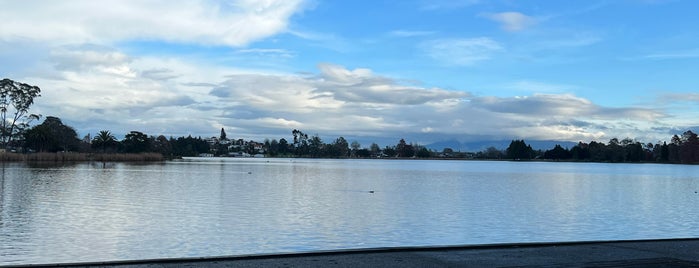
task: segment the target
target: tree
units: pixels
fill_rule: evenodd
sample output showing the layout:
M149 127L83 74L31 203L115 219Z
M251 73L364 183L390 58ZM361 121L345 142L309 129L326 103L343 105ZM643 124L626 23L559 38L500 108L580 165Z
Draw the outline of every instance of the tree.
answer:
M221 128L220 139L222 141L227 140L226 132L225 132L224 128Z
M645 160L645 152L643 148L643 146L640 142L637 142L633 143L629 143L624 147L625 157L625 161L628 162L640 162Z
M101 149L102 153L105 153L108 148L113 148L117 146L117 141L113 134L109 131L105 130L102 130L96 135L92 141L92 147Z
M482 158L489 159L500 159L504 156L503 155L502 151L501 151L496 148L492 146L491 146L487 148L482 152L481 153Z
M328 146L327 145L328 151L327 156L334 157L343 158L349 156L349 152L350 152L348 143L344 137L338 137L333 143Z
M71 127L63 124L59 118L51 116L48 116L42 123L26 131L24 135L27 147L36 151L54 152L63 151L76 151L79 147L79 140L76 131Z
M267 153L271 156L277 156L279 153L279 143L276 139L272 139L268 146Z
M396 146L396 152L398 157L411 157L415 156L415 150L413 146L406 143L404 139L401 139L397 145Z
M350 145L351 151L351 156L355 157L358 151L361 147L361 144L357 141L352 141Z
M395 157L397 153L395 147L391 147L387 146L383 149L383 154L388 157Z
M48 151L51 146L56 143L55 138L51 135L50 130L47 126L38 125L30 129L24 133L25 139L25 146L30 149L35 151L42 152Z
M19 136L32 120L38 120L40 116L33 114L27 114L30 106L34 103L34 98L41 96L39 87L26 84L7 79L2 79L0 83L0 144L2 148L6 148L10 141ZM14 111L9 111L11 107Z
M308 155L309 153L309 140L308 135L299 130L295 129L293 131L292 129L293 141L293 148L297 156L301 156Z
M310 155L315 158L320 157L325 145L322 141L320 137L316 134L309 139L308 143L308 147Z
M544 158L546 159L561 160L565 160L571 158L571 155L569 151L558 144L556 144L553 149L545 151L544 154Z
M165 156L170 155L172 152L172 147L169 140L163 135L159 135L158 137L154 138L151 136L150 138L152 146L152 151L160 153Z
M577 145L572 148L571 147L570 153L571 157L576 160L589 160L590 156L590 154L589 145L585 143L579 141L578 145Z
M426 158L431 157L431 153L426 147L422 147L422 146L417 150L416 155L419 158Z
M170 143L172 147L172 151L174 155L181 156L195 156L202 153L206 153L210 151L210 147L209 143L199 137L195 138L190 135L186 137L180 137L176 139L170 139ZM240 140L242 145L242 138L241 140Z
M699 162L699 136L690 130L688 130L682 134L681 140L681 144L679 148L680 161L684 163L694 163Z
M534 154L534 150L522 140L512 140L506 151L507 158L516 160L521 159L531 159Z
M445 157L452 157L454 153L453 149L446 147L448 148L443 148L442 155Z
M367 158L371 156L371 152L367 149L359 149L355 154L356 157L365 158Z
M286 139L282 138L279 141L278 149L278 153L282 155L284 155L288 153L288 143Z
M370 146L370 149L369 149L372 156L378 156L381 151L381 150L378 144L374 143L373 142Z
M121 142L124 146L124 150L128 153L140 153L149 151L151 146L150 141L147 135L141 132L137 131L132 131L125 135L125 139Z
M661 145L660 150L660 160L661 162L665 162L669 161L669 147L666 142L663 142L663 145Z

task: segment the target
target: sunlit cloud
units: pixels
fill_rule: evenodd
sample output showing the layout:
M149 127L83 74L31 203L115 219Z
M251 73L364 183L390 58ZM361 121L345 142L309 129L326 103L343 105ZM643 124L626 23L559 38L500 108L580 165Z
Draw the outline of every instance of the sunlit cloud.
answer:
M213 45L242 46L278 33L287 29L289 18L304 8L304 2L300 0L266 1L242 1L224 2L204 0L173 3L165 0L147 1L93 1L83 0L59 2L53 1L30 0L20 1L4 2L0 14L4 22L12 22L0 28L0 36L11 39L22 38L60 43L97 43L106 44L123 40L154 40Z

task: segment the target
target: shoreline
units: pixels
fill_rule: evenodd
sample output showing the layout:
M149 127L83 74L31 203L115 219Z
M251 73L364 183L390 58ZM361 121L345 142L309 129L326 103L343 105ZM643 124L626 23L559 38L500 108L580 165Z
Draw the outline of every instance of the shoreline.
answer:
M67 152L45 153L47 152L26 153L0 152L0 163L6 162L10 163L17 162L33 163L50 162L163 162L173 160L181 159L185 158L181 156L172 156L166 157L159 153L150 152L142 153L89 153ZM558 160L544 159L495 159L461 158L431 157L427 158L407 157L402 158L396 157L365 157L329 158L319 157L317 158L309 157L266 156L262 159L319 159L352 160L421 160L448 161L485 161L508 162L556 163L590 163L613 164L653 164L676 165L698 165L699 163L661 162L652 162L648 161L634 162L613 162L591 161ZM222 158L226 159L247 158L254 158L252 157L241 157L219 156L208 157L192 156L189 158Z
M664 267L699 267L699 238L676 238L666 239L591 241L489 244L472 245L397 247L330 250L320 251L200 257L107 261L69 263L56 263L0 265L1 268L40 267L188 267L310 267L499 267L507 266L528 267Z

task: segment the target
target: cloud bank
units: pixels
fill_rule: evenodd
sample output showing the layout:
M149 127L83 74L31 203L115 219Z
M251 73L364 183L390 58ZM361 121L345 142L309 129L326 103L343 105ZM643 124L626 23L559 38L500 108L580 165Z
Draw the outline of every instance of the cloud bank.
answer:
M303 8L304 3L300 0L230 1L199 0L175 2L163 0L146 1L118 0L91 1L87 0L64 1L29 0L25 1L3 1L3 7L0 11L4 26L0 28L0 37L12 39L27 39L57 43L97 43L102 44L125 40L157 40L211 45L242 46L285 30L290 17Z
M478 95L464 91L421 86L379 74L365 68L350 69L333 63L318 64L315 74L288 74L253 72L181 60L152 57L134 57L112 48L95 45L56 47L51 52L47 62L40 63L44 72L28 79L43 88L43 97L37 100L36 109L44 115L55 115L74 125L82 135L105 129L119 134L138 129L148 134L212 136L223 126L232 138L288 138L291 129L299 129L324 136L411 138L416 142L427 143L446 138L464 140L487 136L497 140L521 137L541 139L585 140L605 138L617 134L609 126L631 133L665 117L661 111L645 108L621 108L605 107L571 94L537 94L519 97L502 97Z

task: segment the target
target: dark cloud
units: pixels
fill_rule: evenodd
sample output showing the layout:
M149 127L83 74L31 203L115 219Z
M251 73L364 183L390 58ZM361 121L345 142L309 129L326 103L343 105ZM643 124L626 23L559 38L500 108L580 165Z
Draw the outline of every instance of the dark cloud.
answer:
M495 97L481 97L472 99L471 104L480 108L495 112L504 113L533 116L550 117L588 117L603 119L623 119L646 120L653 120L665 116L662 112L652 109L631 107L625 108L615 108L599 106L586 99L567 94L560 95L548 94L537 94L532 96L503 98Z
M63 46L55 48L51 50L51 61L57 70L64 71L78 71L93 70L97 68L112 68L130 63L132 59L126 55L112 48L104 46L89 44L83 44L85 45L73 46Z

